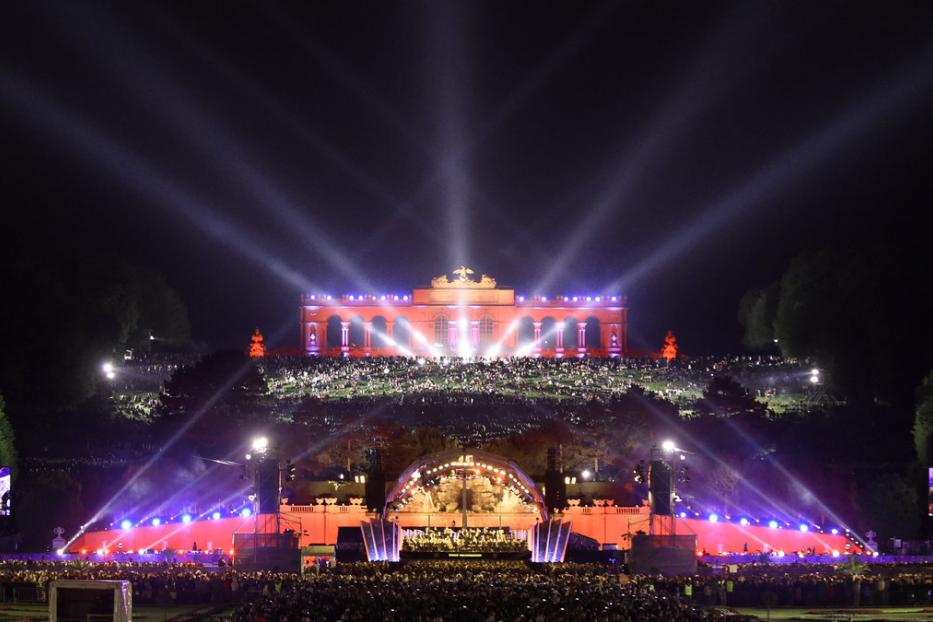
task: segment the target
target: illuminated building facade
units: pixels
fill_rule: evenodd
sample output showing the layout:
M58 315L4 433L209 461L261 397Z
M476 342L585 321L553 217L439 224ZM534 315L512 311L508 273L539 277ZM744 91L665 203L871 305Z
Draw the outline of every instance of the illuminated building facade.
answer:
M452 280L445 275L434 278L430 288L415 289L406 294L347 294L337 297L318 293L301 295L300 332L303 353L310 356L454 356L477 357L512 356L550 357L620 357L627 351L627 310L625 297L618 295L596 295L520 296L513 289L498 287L495 279L483 274L479 280L471 280L472 269L461 267L454 271L456 278Z

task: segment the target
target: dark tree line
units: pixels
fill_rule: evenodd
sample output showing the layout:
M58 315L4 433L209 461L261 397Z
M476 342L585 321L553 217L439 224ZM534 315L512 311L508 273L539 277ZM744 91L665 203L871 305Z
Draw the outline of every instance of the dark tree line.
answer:
M924 272L926 264L913 248L853 246L842 250L832 248L798 255L776 282L764 288L748 292L740 303L739 319L744 329L744 343L751 349L758 351L778 351L788 357L810 358L826 371L826 378L832 389L849 402L866 404L881 402L909 408L912 404L914 391L927 371L933 366L933 329L928 318L933 317L929 276Z

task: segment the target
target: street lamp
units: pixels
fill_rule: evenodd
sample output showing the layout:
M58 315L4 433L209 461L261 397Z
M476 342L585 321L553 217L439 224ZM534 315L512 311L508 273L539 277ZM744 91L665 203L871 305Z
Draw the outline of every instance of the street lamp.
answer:
M264 436L253 438L252 443L252 447L253 451L261 453L266 451L269 443L268 438Z

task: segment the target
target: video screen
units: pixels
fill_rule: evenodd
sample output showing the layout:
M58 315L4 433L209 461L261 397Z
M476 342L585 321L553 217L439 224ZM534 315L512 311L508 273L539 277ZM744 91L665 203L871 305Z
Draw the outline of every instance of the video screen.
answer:
M933 467L928 469L928 512L929 516L933 516Z
M0 516L7 516L11 515L11 472L9 467L0 467Z

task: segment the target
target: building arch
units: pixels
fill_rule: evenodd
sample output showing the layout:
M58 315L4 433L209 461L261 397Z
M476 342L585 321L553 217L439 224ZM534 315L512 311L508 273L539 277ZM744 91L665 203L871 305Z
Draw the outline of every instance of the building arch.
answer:
M579 328L577 318L570 317L563 320L563 344L565 348L579 348Z
M540 349L552 350L556 347L557 339L557 323L554 317L548 316L542 318L541 325Z
M360 348L364 346L365 332L365 327L363 318L357 314L351 317L349 329L349 346L355 348Z
M407 318L403 317L397 317L394 321L392 338L398 346L408 349L411 345L411 326Z
M599 319L595 316L591 316L586 319L586 325L585 346L589 349L599 349L602 347L601 338L601 324Z
M547 520L548 514L544 498L532 479L513 462L501 456L479 450L458 448L439 452L419 458L404 470L386 497L386 504L383 510L383 517L394 506L403 505L417 487L429 487L432 476L449 473L451 469L461 469L466 468L478 473L490 473L497 477L501 476L506 485L536 507L542 520Z
M336 315L331 315L326 322L326 348L340 348L342 345L342 320L340 316Z
M530 317L526 316L519 319L517 331L517 342L519 346L530 346L534 341L534 320Z
M371 341L372 347L383 348L389 347L389 338L387 321L385 317L380 315L381 316L374 316L371 321Z

